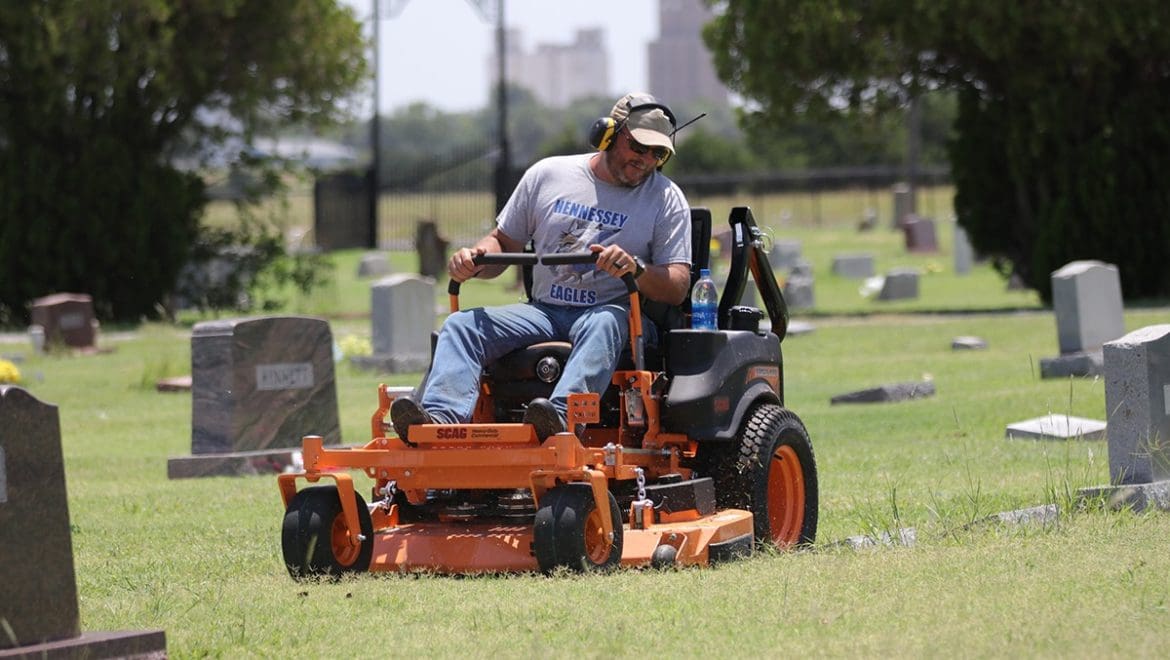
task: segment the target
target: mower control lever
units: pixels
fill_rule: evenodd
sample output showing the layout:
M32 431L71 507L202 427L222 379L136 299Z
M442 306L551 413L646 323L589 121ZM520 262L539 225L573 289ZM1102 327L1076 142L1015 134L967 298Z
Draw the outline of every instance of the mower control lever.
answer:
M532 253L488 253L475 256L472 261L477 265L534 265L538 263L550 266L571 264L594 263L598 253L590 252L557 253L542 255L536 255ZM644 369L644 340L642 335L641 308L637 284L633 273L626 273L621 278L630 294L630 336L632 357L636 369L640 371ZM451 312L459 311L458 297L462 283L450 279L448 286Z
M542 255L538 255L531 253L508 253L487 253L475 256L472 261L477 265L510 265L531 266L539 263L548 266L591 263L596 262L597 254L592 252L557 253ZM638 290L633 274L626 274L621 278L630 294ZM462 283L451 280L448 286L448 295L453 296L458 296Z

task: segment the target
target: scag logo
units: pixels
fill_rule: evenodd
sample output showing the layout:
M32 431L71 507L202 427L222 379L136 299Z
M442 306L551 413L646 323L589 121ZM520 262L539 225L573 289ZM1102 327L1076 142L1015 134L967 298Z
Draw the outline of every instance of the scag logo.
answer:
M436 430L436 437L439 439L466 439L467 435L467 429L463 427L448 427L444 426Z

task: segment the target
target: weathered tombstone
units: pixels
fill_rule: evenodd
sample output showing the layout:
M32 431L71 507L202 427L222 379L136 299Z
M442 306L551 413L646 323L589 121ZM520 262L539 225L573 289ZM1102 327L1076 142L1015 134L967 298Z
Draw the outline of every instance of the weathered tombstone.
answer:
M1055 413L1010 424L1005 428L1005 437L1009 439L1066 440L1074 439L1093 440L1105 439L1106 422L1084 418Z
M783 292L787 306L791 309L810 309L815 306L814 287L814 281L812 277L792 275L785 280Z
M974 260L974 249L970 242L969 237L965 229L955 223L953 226L953 241L954 245L953 250L954 268L956 275L964 275L969 274L973 266Z
M906 382L885 384L872 388L850 392L832 397L830 402L833 406L837 404L895 402L920 398L933 397L937 391L932 381L923 381L921 382Z
M886 301L916 299L919 294L919 271L914 268L894 268L889 271L884 278L881 290L876 299Z
M399 273L382 279L371 287L372 356L352 356L351 363L360 368L393 373L418 371L426 368L429 363L431 336L435 326L435 284L433 279Z
M35 299L31 304L31 320L34 325L40 326L44 335L44 347L61 346L85 350L93 350L96 346L96 321L93 308L92 297L86 294L70 293L58 293Z
M165 633L161 630L109 633L81 633L59 418L57 407L40 401L20 387L0 385L0 428L5 429L0 444L0 594L0 656L37 657L165 657Z
M960 336L953 338L951 346L953 350L983 350L988 348L987 342L982 338L975 336Z
M802 251L802 242L795 240L777 240L773 244L769 254L769 260L770 264L774 270L790 270L801 259Z
M340 444L340 434L331 331L327 321L305 317L258 317L201 322L193 328L191 344L192 376L192 455L168 460L169 478L279 472L292 463L302 444L303 435L321 435L327 444Z
M917 253L933 253L938 251L938 244L936 230L934 221L929 218L923 218L910 214L902 224L906 249L910 252Z
M897 183L892 187L893 201L893 214L891 220L891 229L900 229L905 221L907 216L914 213L916 209L911 187L905 183Z
M1143 483L1170 479L1170 325L1162 324L1142 328L1104 345L1106 407L1109 425L1110 481L1115 484Z
M416 250L419 256L419 273L425 277L436 278L447 271L447 249L450 242L439 235L437 224L432 221L421 221L417 224L416 243Z
M1057 326L1060 357L1041 359L1041 378L1101 375L1101 348L1104 343L1122 336L1125 331L1119 274L1116 266L1093 260L1071 262L1051 274L1053 305Z
M789 272L790 276L796 276L813 277L813 268L812 263L802 258L797 260L791 267Z
M357 275L360 278L382 277L391 273L392 271L389 260L386 254L379 252L377 253L368 253L362 256L358 266Z
M1163 324L1144 327L1103 345L1110 479L1110 486L1081 490L1082 497L1106 499L1113 507L1131 506L1140 510L1151 506L1170 510L1170 325Z
M832 272L839 276L849 278L864 278L873 276L875 271L873 255L868 253L861 253L857 254L841 254L833 256L832 267Z

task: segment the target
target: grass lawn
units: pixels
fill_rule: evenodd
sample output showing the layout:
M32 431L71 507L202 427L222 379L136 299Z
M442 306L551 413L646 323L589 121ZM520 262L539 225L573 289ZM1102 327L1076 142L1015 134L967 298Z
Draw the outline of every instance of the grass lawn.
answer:
M1109 482L1105 441L1036 442L1004 439L1006 424L1054 412L1105 420L1104 385L1100 379L1041 380L1038 360L1058 353L1054 319L1031 293L1009 292L986 265L965 278L950 273L949 254L906 257L895 233L793 228L817 274L817 308L795 315L816 325L813 333L784 340L787 405L803 419L815 444L821 487L820 530L812 552L767 553L709 570L628 571L605 575L452 577L363 575L332 582L295 583L288 577L280 555L281 502L273 476L167 481L166 459L190 453L190 395L154 392L157 377L189 373L189 322L106 329L102 343L114 351L89 357L28 356L20 366L29 391L59 408L83 631L163 628L171 657L634 657L897 656L1153 657L1163 655L1170 621L1170 515L1074 510L1076 489ZM856 282L837 280L827 270L832 253L854 249L862 241L874 251L880 268L936 260L917 301L887 305L860 297ZM360 252L335 253L335 280L328 291L293 301L289 311L328 315L336 338L368 337L368 283L353 278ZM343 442L365 441L379 381L413 386L418 373L378 377L340 364L336 370ZM830 405L831 396L855 389L931 377L937 396L900 404ZM975 523L996 512L1057 503L1062 515L1052 524L1014 527ZM914 527L916 544L852 550L838 541ZM1165 322L1170 307L1156 302L1127 305L1126 330ZM464 287L467 298L478 303L516 299L503 280ZM962 334L984 337L987 351L953 351L950 340ZM399 270L414 268L413 254L391 255ZM24 344L0 344L1 353L27 352Z

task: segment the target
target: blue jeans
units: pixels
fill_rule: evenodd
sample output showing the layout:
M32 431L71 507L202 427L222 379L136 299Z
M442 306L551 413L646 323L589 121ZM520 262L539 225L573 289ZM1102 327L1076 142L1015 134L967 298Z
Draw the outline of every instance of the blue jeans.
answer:
M480 377L483 367L514 350L545 341L569 341L573 348L550 399L564 420L569 394L587 392L603 393L609 385L619 358L629 341L628 304L605 304L592 307L570 307L536 303L518 303L504 306L464 310L449 315L440 331L429 374L422 386L421 405L437 423L470 423L479 394ZM657 336L653 324L643 316L643 332L648 344Z

